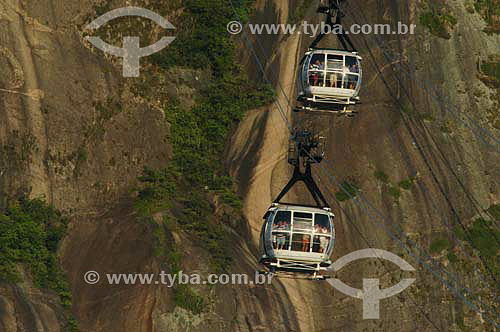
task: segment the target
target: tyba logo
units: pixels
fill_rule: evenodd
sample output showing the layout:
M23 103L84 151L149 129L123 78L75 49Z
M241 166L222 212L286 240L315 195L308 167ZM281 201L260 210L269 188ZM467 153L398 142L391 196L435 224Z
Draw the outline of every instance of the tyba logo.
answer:
M163 37L155 43L146 47L140 48L140 44L139 37L124 36L123 40L123 44L121 48L108 44L98 37L89 36L85 38L95 46L105 52L123 58L123 77L139 77L140 69L140 58L145 57L160 51L173 41L176 37ZM86 29L97 29L109 21L119 17L134 16L148 18L155 22L165 29L175 29L175 27L167 20L156 13L146 9L137 7L124 7L107 12L96 19L86 26Z
M327 280L331 285L346 295L363 300L363 319L379 319L379 303L381 299L387 298L395 295L401 292L411 285L416 280L413 278L404 278L397 284L391 287L381 290L379 287L379 279L363 278L363 289L357 289L349 286L338 279L334 278ZM395 254L379 249L363 249L351 253L344 256L333 263L327 270L338 271L347 264L353 261L364 258L381 258L390 261L398 266L404 271L415 271L415 269L407 262Z

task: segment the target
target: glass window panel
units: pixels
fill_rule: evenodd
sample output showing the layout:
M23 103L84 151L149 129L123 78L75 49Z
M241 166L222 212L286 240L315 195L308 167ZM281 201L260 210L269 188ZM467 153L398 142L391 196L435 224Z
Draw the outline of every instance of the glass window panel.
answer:
M326 79L325 86L328 87L335 88L339 87L340 88L342 84L342 75L335 72L327 72L326 75Z
M273 224L273 230L290 230L291 220L291 211L278 211L274 219Z
M312 224L310 220L304 220L294 219L294 231L300 231L311 232L313 228Z
M300 234L294 233L292 236L292 246L291 250L293 251L310 252L311 244L311 236L307 234Z
M312 248L312 252L319 253L325 253L328 249L329 244L330 240L330 237L325 235L324 236L320 235L315 235L313 238Z
M290 234L286 232L281 232L273 231L272 236L273 248L279 250L289 250Z
M324 70L325 55L323 54L316 54L312 56L309 68L311 70Z
M293 227L294 231L300 231L311 232L313 227L312 222L312 213L294 212L293 221Z
M359 65L358 60L356 57L348 56L346 58L346 63L347 69L351 72L355 73L359 73Z
M335 70L342 71L343 65L343 56L341 55L328 55L327 58L327 70Z
M325 76L323 71L319 71L315 70L309 72L309 84L312 86L318 86L323 87L324 85L324 76Z
M314 223L314 229L315 233L329 234L331 232L330 225L330 220L328 215L324 214L317 213L315 214Z
M319 240L320 244L319 247L320 251L318 252L323 253L327 252L330 240L330 237L328 236L319 236Z
M294 212L294 218L296 218L307 219L312 220L312 213L300 212Z
M353 90L356 88L359 77L356 75L346 75L346 79L344 82L344 88Z
M336 83L337 88L342 88L343 80L343 76L345 75L342 75L338 74L337 77L337 85Z
M319 253L320 253L320 236L316 235L313 237L312 252Z
M357 63L357 58L352 56L346 56L346 64L347 66L351 66Z
M309 84L312 86L316 86L323 87L325 86L325 81L324 83L325 77L324 73L325 67L325 54L316 54L312 56L309 68L308 76L309 80Z

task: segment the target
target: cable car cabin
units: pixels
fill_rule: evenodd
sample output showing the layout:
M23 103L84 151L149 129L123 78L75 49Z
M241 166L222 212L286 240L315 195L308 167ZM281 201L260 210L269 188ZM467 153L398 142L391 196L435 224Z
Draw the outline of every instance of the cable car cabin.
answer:
M265 215L260 238L260 248L261 252L260 263L264 264L271 272L295 272L311 274L316 278L318 272L325 269L331 264L330 257L333 251L335 235L333 220L334 215L329 208L318 208L274 203Z
M359 99L358 95L360 90L362 80L361 57L354 52L326 49L316 49L307 51L301 70L300 83L301 89L298 100L304 102L304 108L319 109L330 106L339 105L345 111L347 105L354 105Z

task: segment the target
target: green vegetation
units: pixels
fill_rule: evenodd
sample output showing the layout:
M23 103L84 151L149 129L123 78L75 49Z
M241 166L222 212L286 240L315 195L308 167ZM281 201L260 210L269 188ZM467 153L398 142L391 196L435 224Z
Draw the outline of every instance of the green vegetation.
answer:
M416 117L421 120L430 122L435 120L431 113L429 112L419 112L421 113L417 113Z
M111 3L110 1L104 1L94 7L94 9L96 13L96 17L98 17L112 10Z
M449 39L451 37L450 32L451 28L456 25L457 21L455 17L449 13L437 13L433 11L428 11L420 14L420 23L428 28L431 34L445 39Z
M18 264L25 266L31 275L35 286L41 288L47 288L57 292L64 308L69 331L77 331L78 327L75 320L71 316L71 295L62 270L58 262L57 253L58 245L65 233L67 225L67 219L58 211L54 207L46 205L42 200L31 200L23 199L0 211L0 280L12 282L16 282L21 279L17 271Z
M448 259L450 263L456 263L458 260L458 258L456 254L452 252L449 252L447 255L447 259Z
M290 10L288 16L288 23L291 24L296 24L300 22L305 18L306 12L309 7L313 2L306 0L297 0L295 5L295 9L294 11Z
M86 144L93 140L102 140L106 132L106 126L113 117L123 111L123 107L120 101L116 101L110 97L103 103L99 101L93 103L94 108L96 116L95 121L91 124L84 128L84 144Z
M464 329L466 329L465 320L465 315L463 311L462 310L458 310L457 313L456 322L459 328L463 331L468 331Z
M167 238L165 230L163 229L164 225L159 225L156 223L153 222L155 221L150 220L151 224L155 225L154 226L153 230L154 244L153 251L155 256L159 258L161 258L164 256L167 243Z
M400 196L401 196L401 192L399 188L400 187L394 186L390 186L389 189L389 193L395 200L399 200Z
M473 4L469 2L466 2L464 5L464 6L467 11L467 12L471 13L471 14L475 12L475 9Z
M430 246L430 251L432 254L436 254L441 253L441 252L449 247L449 241L446 239L437 239L433 241Z
M94 111L96 116L94 121L90 124L83 126L83 138L80 145L77 150L65 156L52 154L50 150L47 153L44 159L44 163L47 168L53 167L55 172L58 174L63 174L65 166L67 166L69 160L74 164L73 175L75 179L82 175L82 170L88 158L88 152L87 150L90 143L103 140L106 132L106 126L112 119L116 115L122 112L123 108L121 102L113 100L113 98L109 98L104 102L93 102Z
M500 221L500 204L492 204L487 210L490 215L494 218L494 220Z
M237 210L241 210L243 206L243 203L240 196L235 193L234 191L229 188L225 188L222 193L221 196L222 202L228 205Z
M27 265L33 275L33 279L36 286L46 288L53 288L57 286L51 283L58 272L53 264L57 262L56 256L57 244L65 232L66 222L59 212L52 207L48 207L40 200L23 200L16 204L11 206L0 214L0 238L2 270L0 276L4 280L17 281L16 263L23 263Z
M439 127L440 131L444 134L449 134L453 133L452 126L451 120L450 122L449 120L447 121Z
M155 254L161 257L166 240L164 226L170 226L174 223L190 234L197 237L201 246L205 247L211 258L211 264L214 272L221 273L226 270L231 261L227 235L223 225L214 219L215 215L214 207L210 203L204 188L197 188L189 187L193 190L186 190L190 185L182 175L171 167L163 170L154 170L146 168L143 175L139 179L142 183L142 187L138 192L138 196L135 203L135 209L144 217L149 220L154 226L153 234L155 238ZM150 219L152 214L162 211L167 212L176 204L182 205L182 215L177 218L172 218L165 214L163 225L158 225ZM233 201L238 201L235 194L231 192L232 182L222 182L223 189L219 192L226 193ZM224 176L219 179L229 179Z
M97 122L102 122L111 120L114 116L122 112L123 111L123 107L121 103L121 102L113 100L111 97L107 99L106 103L99 102L95 102L94 105L95 110L97 114Z
M163 52L156 53L151 60L162 68L169 68L173 66L184 66L195 69L210 69L212 74L211 80L200 92L193 109L184 109L177 103L171 101L164 111L171 126L171 142L174 148L174 159L180 171L191 185L217 187L221 181L217 175L221 171L220 157L225 145L227 136L246 111L273 102L273 92L268 85L250 81L238 62L238 48L235 42L226 31L226 23L235 17L233 11L223 0L211 1L191 1L184 2L183 14L179 19L179 25L175 41ZM237 8L240 16L244 16L254 1L247 1Z
M174 148L174 160L180 171L189 183L196 186L207 186L211 188L219 188L224 180L217 176L221 170L220 158L226 143L226 139L234 125L239 121L247 110L272 102L270 94L255 86L246 79L241 72L239 77L229 75L215 80L203 94L198 103L191 110L186 110L175 104L167 106L165 112L168 120L171 125L171 142Z
M181 176L171 167L161 170L156 170L145 168L143 174L139 179L143 185L138 194L138 198L135 203L135 208L142 216L150 216L154 213L163 210L168 210L172 205L171 201L176 191L176 184Z
M172 209L177 211L171 221L187 233L196 238L196 243L205 248L211 257L211 266L215 273L226 271L231 261L228 233L225 222L241 219L241 200L235 192L233 180L227 176L221 162L228 136L247 111L273 102L273 90L267 85L249 80L238 59L239 50L236 42L226 30L226 23L236 18L230 5L221 0L189 0L183 2L181 14L171 20L177 28L175 41L164 50L148 58L159 75L177 67L194 70L202 70L210 73L196 89L194 106L189 108L174 99L169 100L163 109L170 126L169 142L172 146L173 155L168 168L163 170L146 169L141 179L142 185L138 192L136 209L144 217L160 211L170 215ZM180 288L175 295L181 306L198 308L198 302L187 289ZM247 18L254 4L254 0L235 3L239 17ZM155 237L161 242L161 236L157 233ZM148 92L138 88L139 94ZM222 205L224 209L216 209Z
M402 189L406 190L410 190L412 187L416 179L413 177L408 178L410 179L406 179L399 182L398 186Z
M29 134L22 135L17 131L13 131L8 140L0 145L0 165L1 169L10 168L15 171L23 170L26 169L31 162L33 152L38 150L36 139L33 135Z
M177 281L173 287L174 297L174 301L176 305L192 312L195 314L200 314L205 310L206 306L206 302L204 298L196 293L188 284L179 284ZM170 270L170 274L177 274L177 276L182 269L181 261L182 257L180 252L174 248L173 248L169 254L168 259Z
M400 111L407 114L411 115L415 113L413 106L409 101L404 101L400 106Z
M411 190L412 187L416 179L415 177L411 177L407 179L403 180L398 183L398 185L392 185L390 182L389 177L382 171L378 170L374 172L374 177L388 187L388 191L391 196L397 201L400 198L401 194L401 189L407 190Z
M467 228L468 236L466 239L471 242L472 246L477 249L489 267L498 278L500 273L500 255L498 255L500 248L498 241L500 238L500 230L494 227L492 221L479 218L475 222Z
M460 225L458 225L454 227L453 231L457 237L457 238L461 240L465 240L465 233L463 229Z
M488 122L492 124L495 128L500 129L500 95L499 91L500 87L500 54L490 55L486 61L480 62L479 67L479 79L485 84L489 87L495 91L491 94L492 106L486 109L486 115Z
M489 56L488 60L481 63L480 66L480 71L481 75L479 77L485 84L492 88L500 88L500 55L493 55Z
M225 273L232 260L231 255L232 252L227 232L221 222L215 218L215 210L207 198L205 193L201 192L192 192L180 201L184 207L183 214L178 221L180 226L189 233L197 236L200 240L199 244L206 248L211 257L211 266L215 273Z
M228 73L238 74L234 72L237 61L238 50L235 42L228 33L226 27L228 22L237 18L231 6L226 2L222 0L185 0L183 4L183 11L181 15L176 21L176 39L168 48L151 56L151 60L162 68L169 68L175 66L180 66L197 69L211 68L215 77L221 77ZM234 2L239 17L246 18L253 9L254 0L248 1Z
M83 174L81 170L84 164L87 160L88 158L88 154L85 145L82 145L78 148L79 149L70 155L69 154L69 159L73 160L75 166L73 172L73 176L76 178Z
M492 271L496 275L496 279L500 277L500 255L498 255L500 248L498 240L500 239L500 230L494 225L493 221L481 218L477 218L473 223L465 228L465 232L462 227L458 226L454 227L454 232L457 237L458 238L463 241L467 241L475 250L478 250L485 263ZM492 204L487 211L494 219L499 220L500 208L500 204Z
M480 13L487 23L487 26L484 31L488 33L500 33L500 1L496 0L475 0L474 6L477 12Z
M386 184L389 183L389 179L387 175L382 171L379 170L374 172L374 177L378 180Z
M347 180L343 182L341 186L341 190L336 193L335 194L336 199L341 202L344 201L351 199L349 198L354 198L357 194L359 190L359 188L351 181L347 181Z

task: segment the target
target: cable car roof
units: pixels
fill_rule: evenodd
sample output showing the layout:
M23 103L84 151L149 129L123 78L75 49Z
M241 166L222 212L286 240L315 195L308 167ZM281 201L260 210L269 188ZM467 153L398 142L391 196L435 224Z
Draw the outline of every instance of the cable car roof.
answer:
M299 211L302 212L321 213L325 213L334 216L334 215L329 208L320 208L312 206L302 205L287 204L273 203L273 204L270 209L277 210Z
M358 59L362 59L362 57L358 55L358 53L357 52L353 52L329 48L316 48L314 49L309 49L306 53L306 55L317 54L332 54L341 55L354 56L358 58Z

